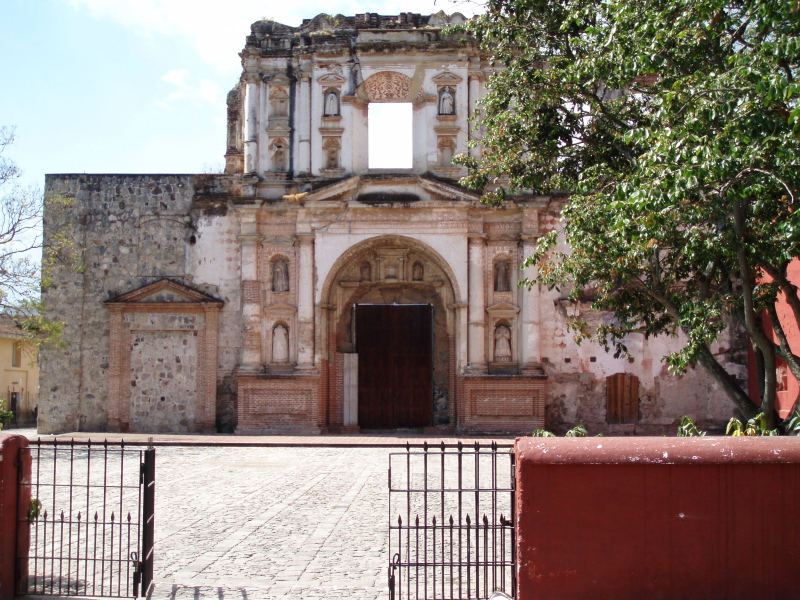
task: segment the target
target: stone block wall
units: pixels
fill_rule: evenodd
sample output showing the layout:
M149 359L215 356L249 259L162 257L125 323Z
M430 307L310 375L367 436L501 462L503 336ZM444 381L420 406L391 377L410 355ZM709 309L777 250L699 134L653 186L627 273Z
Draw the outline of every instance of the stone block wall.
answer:
M74 430L105 430L107 423L109 348L109 315L102 303L108 299L163 277L192 284L186 272L186 251L192 231L191 209L194 192L194 175L47 175L45 190L47 198L63 198L66 204L51 204L45 216L44 229L45 247L56 244L60 238L74 241L77 251L83 251L81 268L68 268L56 261L50 284L43 290L47 316L64 324L63 347L49 349L41 354L39 432L46 433Z

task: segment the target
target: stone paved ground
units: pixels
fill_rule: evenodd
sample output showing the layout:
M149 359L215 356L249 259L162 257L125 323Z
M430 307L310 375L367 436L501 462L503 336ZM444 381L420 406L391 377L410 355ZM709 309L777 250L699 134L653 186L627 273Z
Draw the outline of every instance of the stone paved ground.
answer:
M388 510L387 469L390 452L402 451L396 447L276 446L236 447L213 445L157 446L156 489L156 544L154 600L253 600L285 598L388 598L386 575L388 559ZM291 443L366 443L376 445L375 438L360 437L338 438L328 436L302 440L293 437ZM242 437L232 438L194 436L183 440L197 443L245 441ZM381 437L376 443L399 444L405 439ZM175 442L172 436L157 436L156 441ZM280 444L287 438L269 438L266 443Z
M388 561L386 472L389 450L370 448L185 448L171 447L157 449L155 598L239 598L247 600L290 597L321 598L346 596L369 599L387 597L386 566Z

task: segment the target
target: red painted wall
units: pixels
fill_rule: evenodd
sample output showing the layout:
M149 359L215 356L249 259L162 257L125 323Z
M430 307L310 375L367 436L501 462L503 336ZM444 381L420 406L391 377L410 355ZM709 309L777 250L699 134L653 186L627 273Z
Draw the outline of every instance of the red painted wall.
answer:
M800 386L784 361L778 359L778 391L776 395L776 411L781 419L786 418L800 390ZM786 302L782 293L778 297L777 311L793 352L800 355L800 329L798 329L797 322L791 309ZM758 384L752 347L748 350L748 374L749 386L748 391L751 399L758 403L759 399ZM796 285L800 285L800 259L794 259L787 269L788 279ZM765 313L763 317L764 328L768 335L775 341L769 318ZM763 278L769 281L770 277Z
M19 498L18 489L18 465L22 462L23 477L30 478L30 456L27 452L22 455L24 460L18 461L20 454L19 449L28 445L28 441L24 436L11 434L0 434L0 600L10 600L14 599L15 566L18 532L17 522L18 502L26 500ZM20 531L20 543L27 544L28 539L24 532ZM27 503L31 502L28 497Z
M800 555L800 438L626 438L521 438L517 440L517 508L518 587L520 600L611 598L615 600L800 599L800 586L796 574Z

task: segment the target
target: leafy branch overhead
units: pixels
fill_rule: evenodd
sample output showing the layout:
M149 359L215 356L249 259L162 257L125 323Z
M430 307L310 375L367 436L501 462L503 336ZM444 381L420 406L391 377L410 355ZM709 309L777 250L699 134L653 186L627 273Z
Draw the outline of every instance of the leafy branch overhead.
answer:
M698 363L708 370L748 420L761 410L773 421L777 359L785 360L794 374L800 377L800 362L792 353L774 309L779 296L787 299L795 322L800 321L800 299L787 271L800 246L800 216L797 209L800 168L797 158L800 139L800 84L796 79L800 54L800 13L793 4L776 0L731 1L711 0L609 0L599 3L587 0L489 0L486 14L466 26L499 66L481 110L483 158L457 157L457 161L471 168L466 184L484 191L486 201L500 202L511 194L569 192L563 215L563 228L544 237L529 262L539 266L536 281L552 287L571 285L576 293L592 288L595 308L612 311L615 318L590 334L606 346L624 354L626 335L635 331L646 336L685 334L686 344L666 359L677 374ZM761 409L750 400L739 380L727 373L710 348L733 318L747 331L760 365ZM575 330L590 335L578 322Z

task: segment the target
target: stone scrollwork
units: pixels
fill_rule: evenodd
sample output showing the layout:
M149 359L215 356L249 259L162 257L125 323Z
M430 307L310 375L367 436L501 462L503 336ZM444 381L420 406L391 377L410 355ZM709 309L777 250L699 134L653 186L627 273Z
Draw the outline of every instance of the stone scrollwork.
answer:
M370 76L363 82L370 102L406 102L410 100L409 96L411 85L411 78L401 73L390 71L383 71Z

